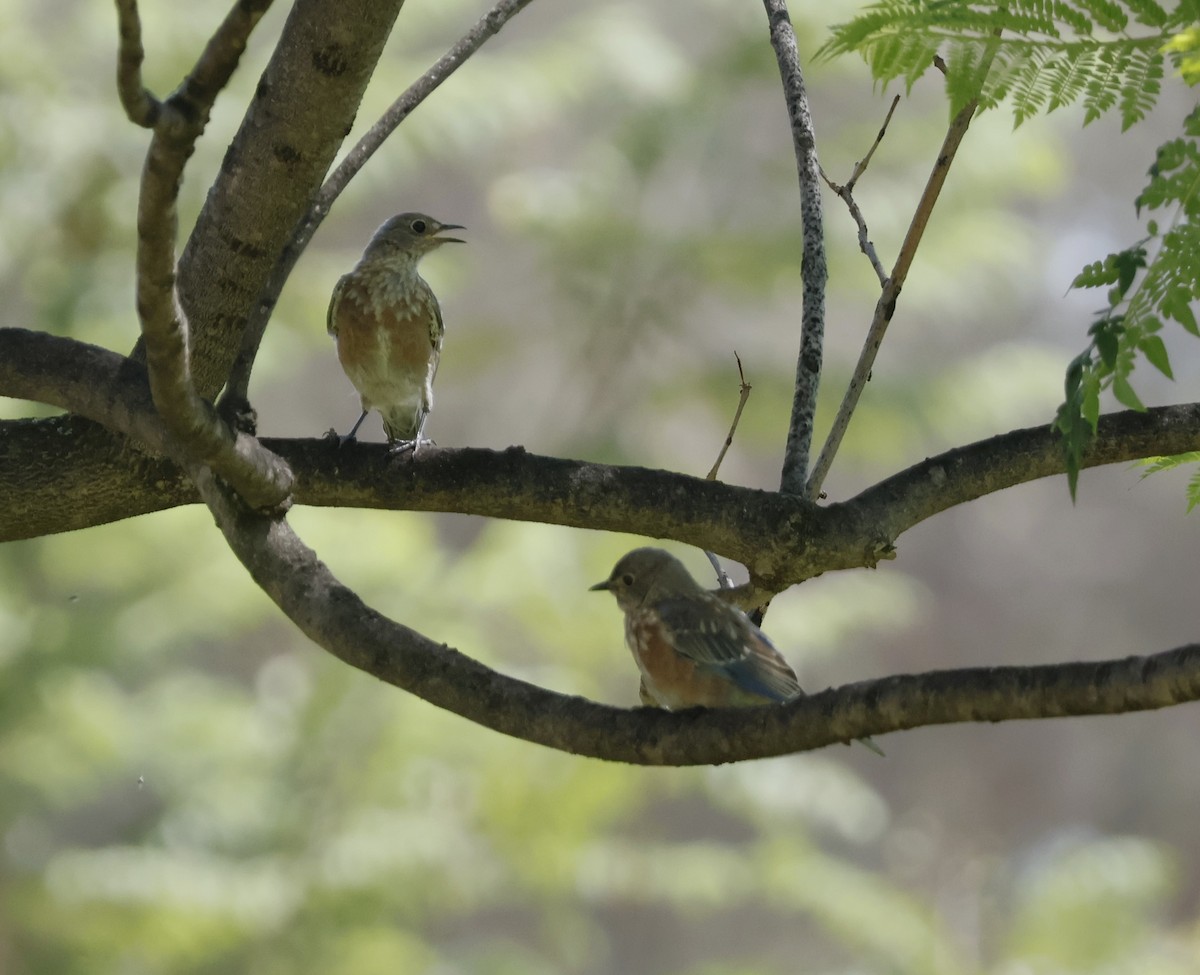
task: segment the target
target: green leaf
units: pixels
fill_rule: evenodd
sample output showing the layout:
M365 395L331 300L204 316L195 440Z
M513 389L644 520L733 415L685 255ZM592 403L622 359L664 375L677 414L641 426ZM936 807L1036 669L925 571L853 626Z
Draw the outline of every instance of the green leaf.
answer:
M1141 476L1142 479L1157 473L1178 468L1184 464L1200 462L1200 451L1192 451L1177 455L1159 456L1143 458L1134 463L1145 468Z
M1103 319L1095 323L1091 328L1095 344L1103 365L1109 370L1115 369L1119 347L1119 338L1123 330L1120 319L1116 319Z
M1117 253L1110 257L1117 272L1117 287L1122 297L1125 295L1136 277L1138 271L1146 266L1147 250L1142 246L1138 245Z
M1186 291L1178 290L1172 290L1166 297L1162 303L1162 309L1169 317L1176 321L1187 331L1200 339L1200 327L1190 306L1189 296Z
M1117 276L1116 268L1111 265L1111 254L1110 258L1103 261L1095 261L1085 266L1072 282L1071 287L1076 289L1101 287L1115 283Z
M1082 418L1087 422L1090 433L1094 434L1098 427L1098 421L1100 413L1100 381L1093 370L1085 374L1080 411Z
M1148 335L1141 339L1137 347L1150 363L1168 378L1174 379L1169 360L1167 349L1161 338L1156 335Z
M1112 389L1115 397L1122 405L1139 412L1145 412L1146 408L1132 388L1127 379L1121 375L1117 375L1113 378Z

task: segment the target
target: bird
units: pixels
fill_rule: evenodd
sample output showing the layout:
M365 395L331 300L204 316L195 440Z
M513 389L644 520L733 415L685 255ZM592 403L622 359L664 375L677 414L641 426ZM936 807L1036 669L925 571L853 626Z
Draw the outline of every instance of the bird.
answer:
M444 327L438 300L416 268L424 255L446 243L465 243L459 237L441 236L445 231L467 229L459 224L443 223L421 212L404 212L391 217L378 228L355 267L336 282L327 314L327 330L334 339L341 366L361 397L362 413L347 435L338 438L341 444L352 441L371 408L380 412L388 441L394 451L416 450L425 443L424 428L433 404L432 388L442 350Z
M608 579L590 587L591 591L611 591L625 616L626 641L642 674L640 693L643 704L673 710L691 707L742 707L787 702L804 695L792 668L763 632L743 612L698 584L680 561L662 548L645 547L632 550L617 562ZM884 752L869 738L861 738L861 743L882 756Z

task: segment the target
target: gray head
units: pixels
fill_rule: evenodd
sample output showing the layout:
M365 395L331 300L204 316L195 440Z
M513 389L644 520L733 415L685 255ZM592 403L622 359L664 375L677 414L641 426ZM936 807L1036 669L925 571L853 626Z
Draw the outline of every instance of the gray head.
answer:
M465 229L462 225L442 223L425 214L417 212L405 212L392 217L379 227L363 254L364 258L387 257L407 254L417 259L445 243L465 242L459 238L439 236L444 230Z
M672 595L685 595L704 591L681 562L665 550L652 547L643 547L629 552L618 561L608 579L589 588L593 591L612 591L623 611Z

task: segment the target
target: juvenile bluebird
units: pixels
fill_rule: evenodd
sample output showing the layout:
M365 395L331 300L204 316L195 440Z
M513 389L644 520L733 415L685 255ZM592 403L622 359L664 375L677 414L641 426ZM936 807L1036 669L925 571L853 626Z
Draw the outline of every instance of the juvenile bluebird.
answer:
M791 667L762 631L745 614L698 584L679 560L661 548L646 547L633 550L619 560L608 579L589 588L612 592L625 615L626 640L642 673L641 701L671 710L697 706L714 707L755 706L789 701L804 694ZM858 740L881 756L883 752L869 737Z
M355 268L338 279L327 314L327 330L334 338L341 366L361 397L362 413L342 442L351 441L371 408L380 411L387 439L395 450L416 449L427 441L422 434L433 403L432 385L438 368L443 341L444 327L438 300L416 270L421 257L445 243L463 242L460 238L439 236L444 231L464 228L460 225L442 223L422 213L408 212L394 216L378 228Z

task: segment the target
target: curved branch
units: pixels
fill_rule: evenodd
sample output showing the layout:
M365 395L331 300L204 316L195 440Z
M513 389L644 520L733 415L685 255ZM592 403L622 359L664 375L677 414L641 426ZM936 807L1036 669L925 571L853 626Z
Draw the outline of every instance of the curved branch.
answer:
M1018 484L1065 473L1060 436L1049 425L1011 431L927 459L872 486L844 504L856 508L863 517L878 524L882 532L893 538L919 523L947 509ZM1130 410L1100 416L1096 438L1085 453L1084 465L1088 468L1160 455L1173 455L1200 449L1200 403L1152 408L1142 412Z
M161 111L161 103L144 87L141 70L144 59L144 50L141 38L141 23L136 0L117 0L119 38L117 80L118 95L128 118L137 125L153 129Z
M794 396L781 476L780 492L799 496L804 495L818 389L822 367L825 318L825 294L828 274L825 251L819 167L816 150L815 134L793 26L784 0L764 0L770 29L770 40L776 55L788 110L800 187L803 236L802 275L803 289L800 348L797 360Z
M899 676L829 690L780 707L666 712L651 708L624 710L558 694L501 674L374 611L339 581L283 520L253 513L202 468L192 475L232 549L262 589L307 636L346 663L476 723L508 735L573 754L642 765L716 764L786 754L862 737L933 724L1041 718L1154 709L1200 699L1200 644L1147 657L1034 667L979 668ZM620 626L614 617L614 647Z
M247 37L269 7L272 0L240 0L218 28L188 76L159 112L142 177L138 211L137 304L145 344L153 400L168 427L190 452L226 478L257 508L283 503L291 489L292 475L284 462L261 446L253 437L233 431L197 393L192 380L189 353L189 327L176 295L175 244L178 228L177 201L185 165L206 125L215 99L228 82L244 50Z
M403 0L294 0L274 50L178 263L178 292L190 324L191 377L200 396L212 399L226 381L248 313L279 254L325 176L354 117ZM25 537L89 527L197 500L179 467L149 457L121 438L78 418L3 423L0 447L9 466L1 466L0 537Z

